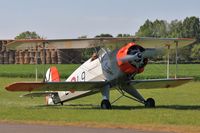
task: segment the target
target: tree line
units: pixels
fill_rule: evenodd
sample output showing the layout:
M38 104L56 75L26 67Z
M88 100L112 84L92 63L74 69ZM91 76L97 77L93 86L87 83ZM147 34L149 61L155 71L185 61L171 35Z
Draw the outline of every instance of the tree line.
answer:
M156 19L155 21L150 21L148 18L144 23L144 24L140 26L138 31L134 35L128 34L119 34L115 37L129 37L133 36L140 37L147 37L168 38L196 38L197 41L193 44L189 46L182 48L179 49L179 59L178 57L179 63L194 62L199 62L200 64L200 19L197 17L193 16L191 17L187 17L183 20L173 20L169 22L165 20L160 20ZM16 36L15 39L34 39L43 38L35 32L25 31ZM171 49L170 59L172 62L175 61L175 51ZM114 37L113 35L105 33L103 33L99 35L94 36L97 37ZM152 60L163 60L167 57L166 56L162 56L161 58L160 56L153 59ZM82 37L77 37L80 38L87 38L87 36L80 36Z
M135 36L140 37L152 37L171 38L196 38L197 41L193 44L189 46L182 48L179 49L179 62L183 63L186 62L199 62L200 60L200 19L197 17L193 16L191 17L187 17L183 20L173 20L170 22L165 21L167 20L159 20L151 21L148 19L146 20L142 26L141 25L139 29L136 33ZM175 55L175 51L171 49L170 60L174 61ZM166 57L164 55L162 59Z
M140 26L139 30L134 34L136 35L124 34L119 34L115 37L128 37L132 36L139 37L147 37L166 38L195 38L197 41L193 44L179 49L178 52L179 54L178 59L179 63L200 63L200 19L197 17L193 16L191 17L187 17L183 20L173 20L170 22L165 21L167 20L160 20L156 19L155 21L150 21L148 18L144 23L144 24ZM175 51L171 49L170 58L171 62L175 62ZM161 57L156 57L152 59L153 61L164 60L165 60L166 56L165 55ZM95 37L113 37L112 35L108 34L101 34L97 36Z
M183 21L181 20L173 20L170 22L165 21L167 20L158 20L158 19L154 21L153 22L147 19L145 22L139 29L136 33L136 36L141 37L141 36L144 37L146 36L151 37L176 38L195 38L199 39L200 37L200 21L198 17L194 17L194 16L192 17L186 17Z

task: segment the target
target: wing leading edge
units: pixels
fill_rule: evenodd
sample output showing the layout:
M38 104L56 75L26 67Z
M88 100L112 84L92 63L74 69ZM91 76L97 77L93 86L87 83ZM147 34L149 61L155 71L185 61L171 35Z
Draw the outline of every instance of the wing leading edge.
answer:
M8 85L5 89L9 91L69 91L73 92L74 91L78 91L97 90L97 91L99 90L107 84L107 82L101 81L92 81L88 82L50 82L46 83L36 82L22 82L14 83L10 85Z

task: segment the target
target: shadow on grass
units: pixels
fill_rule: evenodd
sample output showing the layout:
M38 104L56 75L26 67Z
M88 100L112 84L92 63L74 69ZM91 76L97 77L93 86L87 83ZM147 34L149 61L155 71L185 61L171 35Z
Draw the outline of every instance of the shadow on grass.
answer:
M33 108L38 109L39 108L54 109L66 109L70 110L79 109L87 109L91 110L96 109L100 109L100 106L99 105L89 104L66 104L62 105L58 104L56 105L40 105L29 107L30 108L35 109Z
M200 110L200 105L160 105L155 108L158 108L170 109L183 110Z
M200 105L158 105L154 108L150 108L151 109L167 109L182 110L200 110ZM126 110L130 110L145 109L150 109L148 108L143 107L145 106L123 106L113 105L113 107L112 105L113 109Z
M69 109L73 110L74 109L85 109L94 110L101 109L99 105L89 104L66 104L62 106L60 105L40 105L32 107L30 108L44 108L51 109L49 108L55 109L57 108L62 109L60 108L65 109ZM200 110L200 105L157 105L156 108L150 108L151 109L166 109L183 110ZM143 105L139 106L120 105L112 105L112 109L115 110L130 110L149 109L149 108L145 108Z

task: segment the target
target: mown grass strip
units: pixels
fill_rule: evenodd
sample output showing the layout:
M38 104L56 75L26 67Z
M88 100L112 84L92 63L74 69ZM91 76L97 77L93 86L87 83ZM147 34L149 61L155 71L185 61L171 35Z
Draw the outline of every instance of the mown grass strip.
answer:
M34 65L0 65L0 77L11 77L30 78L35 78L35 72L36 66ZM166 64L149 64L145 67L145 71L142 73L137 75L136 78L137 79L150 79L155 78L153 79L160 78L166 78ZM51 66L55 66L57 67L62 79L65 79L70 76L70 75L74 70L80 66L79 64L62 64L60 65L37 65L38 73L38 78L43 78L43 76L48 68ZM179 64L178 67L177 76L180 77L194 77L195 80L200 80L200 64ZM170 77L175 77L175 65L171 64L170 67Z

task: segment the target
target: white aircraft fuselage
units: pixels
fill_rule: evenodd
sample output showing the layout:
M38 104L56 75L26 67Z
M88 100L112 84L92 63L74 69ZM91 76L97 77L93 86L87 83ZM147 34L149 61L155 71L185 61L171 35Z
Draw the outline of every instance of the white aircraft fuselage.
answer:
M97 57L94 58L92 57L89 59L74 71L66 80L66 82L75 82L96 81L106 81L110 83L109 85L104 88L100 89L102 90L103 99L108 99L109 101L109 92L108 92L111 87L124 82L123 80L126 80L126 78L133 78L132 75L134 75L143 71L144 70L144 66L140 67L137 68L138 64L143 64L144 60L144 58L143 57L139 57L140 61L130 65L129 61L122 62L121 59L126 56L129 49L133 47L138 47L139 46L134 43L130 43L120 49L117 49L113 51L103 49L103 48L98 52ZM58 92L59 100L56 100L56 101L60 102L64 102L69 100L78 95L84 95L88 93L91 93L91 91L79 91L73 90L71 91L60 91ZM51 104L58 103L53 100L52 101L52 97L48 97L48 104ZM132 69L128 67L129 71L125 68L130 66L132 66ZM133 53L137 55L140 51ZM132 59L135 60L139 58L137 58ZM124 54L120 56L119 54ZM135 49L138 50L137 48ZM103 91L106 90L105 92Z

